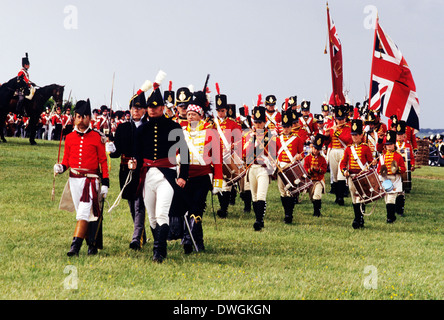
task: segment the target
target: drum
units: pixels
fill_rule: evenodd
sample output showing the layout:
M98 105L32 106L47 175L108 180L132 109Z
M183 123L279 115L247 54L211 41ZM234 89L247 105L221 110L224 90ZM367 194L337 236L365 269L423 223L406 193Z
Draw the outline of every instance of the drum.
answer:
M223 175L224 179L227 183L228 187L234 184L243 178L246 174L246 169L244 164L242 160L236 153L232 153L228 158L224 159L223 166Z
M282 180L285 185L285 189L293 196L306 190L310 188L313 184L312 180L308 176L307 172L303 166L301 160L294 163L285 167L278 171L278 175Z
M372 170L365 171L361 174L352 177L352 182L356 190L356 194L360 199L361 203L367 203L375 201L384 197L386 192L380 180L376 170L372 169Z

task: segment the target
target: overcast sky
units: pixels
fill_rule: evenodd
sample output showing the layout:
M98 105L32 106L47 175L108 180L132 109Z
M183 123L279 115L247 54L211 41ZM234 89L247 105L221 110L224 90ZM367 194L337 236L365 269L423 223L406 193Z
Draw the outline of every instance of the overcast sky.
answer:
M314 0L212 0L78 1L50 0L28 1L2 1L0 13L0 82L4 82L16 75L21 65L21 59L25 52L29 52L31 80L41 86L57 83L65 86L65 100L70 93L75 100L90 98L94 107L110 104L113 73L115 73L113 109L126 109L133 92L146 80L153 81L158 71L163 69L167 74L161 89L166 90L170 80L173 84L173 90L192 84L197 91L203 88L206 76L210 74L209 88L214 96L216 81L231 104L252 106L258 95L276 94L279 107L286 97L296 95L299 103L302 99L310 100L312 113L320 113L320 105L330 96L332 88L329 54L324 54L327 36L326 1ZM378 10L380 24L402 52L412 71L420 104L420 128L444 128L444 114L441 96L444 92L443 68L444 40L442 18L444 11L444 0L392 0L388 1L330 0L329 8L343 46L344 86L352 103L361 102L368 95L374 30L369 27L374 9Z

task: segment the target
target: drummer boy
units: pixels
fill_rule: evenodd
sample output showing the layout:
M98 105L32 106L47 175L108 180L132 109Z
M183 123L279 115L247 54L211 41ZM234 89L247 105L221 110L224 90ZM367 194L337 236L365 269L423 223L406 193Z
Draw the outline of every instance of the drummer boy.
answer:
M377 160L373 158L372 152L369 146L365 143L363 143L363 121L360 119L351 119L351 134L353 143L346 148L342 159L339 166L341 173L347 178L353 205L355 219L353 221L352 226L354 229L363 228L364 224L363 214L365 211L365 205L361 203L361 199L357 196L355 187L351 178L368 169L371 164L376 166Z
M281 169L295 162L303 159L304 149L304 140L297 134L292 132L292 114L291 109L282 112L282 132L276 140L276 146L278 151L277 158L277 162ZM282 205L284 209L284 222L288 224L292 222L293 216L293 212L295 201L298 201L298 194L294 197L290 196L285 188L287 182L282 179L280 175L278 175L277 182Z
M379 162L377 170L384 180L390 180L394 187L390 191L386 190L385 200L387 213L387 223L393 223L396 219L396 197L403 192L402 177L401 175L406 171L405 163L403 157L396 149L396 132L390 129L386 134L384 153L379 158Z
M309 190L309 195L312 202L314 211L313 216L320 217L321 215L322 194L325 192L325 181L324 176L327 170L327 163L325 157L321 154L325 139L324 135L318 133L315 137L311 145L311 153L305 158L304 163L304 167L313 183Z

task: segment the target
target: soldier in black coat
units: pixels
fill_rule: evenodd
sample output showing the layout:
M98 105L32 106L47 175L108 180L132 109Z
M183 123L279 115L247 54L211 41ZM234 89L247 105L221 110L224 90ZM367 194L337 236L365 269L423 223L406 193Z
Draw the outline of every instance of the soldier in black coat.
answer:
M188 178L189 158L189 152L181 126L164 115L164 101L159 89L155 88L147 100L148 114L148 121L140 126L137 131L137 164L140 169L140 176L138 193L143 195L154 240L153 249L153 260L160 263L167 257L167 239L169 232L169 214L174 194L184 187ZM180 166L177 162L177 154L180 154Z
M146 121L146 101L144 91L139 94L134 95L130 101L130 106L131 120L118 125L115 133L114 142L108 142L106 146L107 152L110 152L110 157L115 158L121 157L121 161L119 175L120 188L123 189L122 198L128 201L129 206L134 225L134 229L132 239L130 243L130 249L139 250L146 242L147 238L145 230L145 221L146 211L142 195L136 195L137 188L139 181L139 170L129 169L128 164L131 160L135 160L136 155L135 146L136 131L138 127Z

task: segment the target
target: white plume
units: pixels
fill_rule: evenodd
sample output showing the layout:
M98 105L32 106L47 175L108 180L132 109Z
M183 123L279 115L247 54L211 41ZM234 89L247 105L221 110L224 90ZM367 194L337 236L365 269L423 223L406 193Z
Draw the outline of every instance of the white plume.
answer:
M164 71L160 70L156 76L155 80L155 84L156 83L160 85L165 78L167 74Z
M140 88L143 92L145 92L149 90L151 87L152 89L153 83L151 81L147 80L146 80Z
M190 84L188 87L188 88L192 94L193 92L194 94L194 85Z

